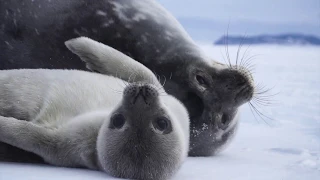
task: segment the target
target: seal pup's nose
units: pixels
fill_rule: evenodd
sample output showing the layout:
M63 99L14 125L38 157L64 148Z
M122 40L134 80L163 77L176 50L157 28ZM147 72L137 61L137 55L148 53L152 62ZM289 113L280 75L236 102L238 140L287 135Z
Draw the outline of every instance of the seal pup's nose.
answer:
M124 95L131 99L131 104L134 105L138 103L146 104L147 105L151 105L159 95L158 90L153 86L149 84L131 84L130 86L125 89Z
M143 100L146 104L146 94L145 90L142 89L144 88L138 87L137 91L136 89L136 94L133 99L133 104L137 104L136 103L139 99L143 99Z
M137 86L136 96L134 98L134 103L133 101L134 105L138 99L141 98L146 104L150 104L152 100L158 96L158 94L157 90L153 87L149 85L142 85L138 87Z

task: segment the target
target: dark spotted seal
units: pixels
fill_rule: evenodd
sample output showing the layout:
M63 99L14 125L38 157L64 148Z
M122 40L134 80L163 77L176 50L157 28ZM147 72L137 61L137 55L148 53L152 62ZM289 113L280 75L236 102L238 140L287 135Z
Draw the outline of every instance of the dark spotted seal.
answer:
M68 51L63 42L69 39L84 36L88 37L108 45L122 52L145 65L166 82L164 86L167 92L180 100L187 107L191 120L190 150L188 155L195 156L207 156L215 154L232 138L237 126L236 116L239 106L249 101L253 95L252 77L242 68L233 67L216 62L204 54L172 15L154 0L101 0L97 1L81 0L35 0L31 1L7 0L0 2L0 46L1 50L0 57L0 69L30 68L80 69L85 70L85 65L75 55Z

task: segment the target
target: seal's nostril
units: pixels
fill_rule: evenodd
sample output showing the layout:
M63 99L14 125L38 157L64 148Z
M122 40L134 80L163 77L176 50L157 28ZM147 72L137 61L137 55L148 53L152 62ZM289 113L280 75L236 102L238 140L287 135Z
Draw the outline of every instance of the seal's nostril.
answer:
M140 88L142 89L140 91L141 95L145 97L148 96L150 89L149 91L148 87L144 86Z
M245 86L246 85L246 81L239 81L237 84L237 86Z
M229 124L233 118L232 116L231 118L231 116L224 113L222 116L220 121L218 125L220 129L225 130L228 126L229 128Z
M228 119L226 115L223 115L221 121L221 123L225 125L227 123Z

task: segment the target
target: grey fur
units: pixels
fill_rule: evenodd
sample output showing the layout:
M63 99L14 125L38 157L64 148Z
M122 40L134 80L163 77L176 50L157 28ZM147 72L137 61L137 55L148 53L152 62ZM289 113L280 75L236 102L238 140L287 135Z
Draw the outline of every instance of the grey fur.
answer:
M163 89L162 85L160 84L158 80L150 69L146 68L145 66L126 55L111 47L91 39L87 37L80 37L78 38L71 39L65 42L66 47L72 52L78 56L85 62L88 69L92 71L97 71L103 74L115 76L126 81L142 81L154 84L156 87Z

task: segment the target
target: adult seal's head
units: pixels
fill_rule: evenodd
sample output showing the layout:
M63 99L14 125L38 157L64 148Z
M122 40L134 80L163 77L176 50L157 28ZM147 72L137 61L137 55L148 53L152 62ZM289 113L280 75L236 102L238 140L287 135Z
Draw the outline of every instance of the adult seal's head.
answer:
M202 63L189 63L186 68L188 72L186 76L180 73L181 80L185 79L186 85L190 87L191 91L185 92L188 98L182 100L190 112L192 121L190 129L191 131L191 146L189 155L194 156L204 155L205 156L220 152L230 140L233 136L236 130L238 122L238 108L243 104L251 100L254 93L254 84L250 73L245 68L238 66L233 66L227 67L216 62L212 68L208 65L202 65Z
M185 121L188 117L187 111L181 103L171 96L162 96L155 87L149 84L131 84L124 90L122 103L118 106L110 116L108 121L105 121L99 133L97 144L98 158L101 166L107 173L117 177L140 179L166 179L172 176L181 165L188 152L188 142L189 140L187 123L182 123L185 127L181 127L181 120Z

